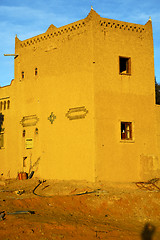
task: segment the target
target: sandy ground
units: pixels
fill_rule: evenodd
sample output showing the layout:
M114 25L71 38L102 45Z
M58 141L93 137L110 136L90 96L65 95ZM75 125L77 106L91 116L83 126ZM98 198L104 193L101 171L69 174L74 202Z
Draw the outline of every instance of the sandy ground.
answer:
M34 178L33 179L21 180L16 179L0 180L0 240L13 240L17 239L24 240L32 239L45 240L87 240L108 239L139 240L137 239L148 240L160 240L160 192L158 189L148 190L138 188L135 183L131 183L127 184L123 183L99 183L95 184L84 181L69 181L47 180L45 181Z

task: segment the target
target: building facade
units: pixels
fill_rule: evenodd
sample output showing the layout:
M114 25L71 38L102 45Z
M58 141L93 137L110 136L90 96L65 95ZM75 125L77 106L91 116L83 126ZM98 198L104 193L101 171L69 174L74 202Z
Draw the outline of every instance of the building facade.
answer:
M24 171L28 173L34 171L37 177L55 179L99 181L139 181L157 177L160 171L160 130L159 117L160 113L159 106L155 105L154 62L152 24L151 19L144 25L122 22L101 17L92 9L86 18L59 28L51 25L46 32L32 38L22 41L15 37L15 76L10 85L0 88L0 162L0 174L7 178L16 177L18 172Z

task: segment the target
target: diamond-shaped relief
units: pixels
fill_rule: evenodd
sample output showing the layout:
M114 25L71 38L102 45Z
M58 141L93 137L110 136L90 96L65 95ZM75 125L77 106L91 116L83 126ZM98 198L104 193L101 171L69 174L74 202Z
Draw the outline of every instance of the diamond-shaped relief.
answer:
M51 123L52 125L53 123L56 118L56 117L53 113L52 111L50 115L48 118L48 119Z

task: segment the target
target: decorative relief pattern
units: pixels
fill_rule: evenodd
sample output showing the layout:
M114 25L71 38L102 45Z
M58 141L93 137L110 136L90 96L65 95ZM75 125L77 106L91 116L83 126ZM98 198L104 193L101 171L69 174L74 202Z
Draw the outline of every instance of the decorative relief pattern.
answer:
M85 20L81 20L67 26L59 27L61 28L56 28L55 26L51 25L45 33L27 40L22 41L21 46L22 47L26 47L30 45L32 45L45 40L49 39L66 34L68 34L76 30L84 27L91 18L96 17L96 19L100 18L99 14L98 14L93 10L91 10L91 12L87 17ZM122 22L114 20L110 20L103 18L102 17L100 21L98 21L101 27L102 26L104 28L115 28L119 29L132 31L139 32L141 33L145 31L145 27L144 27L141 25L124 22Z
M50 115L48 118L48 119L51 123L52 125L53 123L56 118L56 117L53 113L52 111Z
M29 116L24 116L20 122L20 125L21 123L23 127L32 126L36 125L39 120L39 118L35 115L31 115Z
M131 24L127 23L121 23L119 22L115 23L117 22L108 21L104 21L100 20L100 26L104 27L105 29L105 27L109 28L107 27L112 28L117 28L119 29L133 31L142 33L140 32L144 32L145 28L144 30L144 27L140 27L140 25Z
M85 118L88 112L88 110L84 107L86 106L81 106L83 107L70 108L68 112L67 112L65 116L70 120L80 119Z
M22 44L21 42L21 47L26 47L32 44L34 44L41 41L46 40L49 38L61 35L66 33L71 32L80 28L84 27L86 25L85 21L83 21L78 23L78 22L73 25L71 25L67 27L66 26L61 29L57 29L57 31L55 28L55 32L50 33L46 32L46 35L42 34L42 36L38 36L30 39L28 40L24 40Z

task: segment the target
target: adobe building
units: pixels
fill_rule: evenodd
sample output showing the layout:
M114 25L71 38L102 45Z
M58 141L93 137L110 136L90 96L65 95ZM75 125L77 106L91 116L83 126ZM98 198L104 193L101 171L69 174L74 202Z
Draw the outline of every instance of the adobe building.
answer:
M160 170L160 109L155 103L155 85L152 23L150 19L145 25L129 23L101 17L92 9L86 18L59 28L51 25L45 33L39 35L23 41L15 37L15 76L10 85L0 88L0 117L1 121L0 146L0 174L7 178L15 178L19 172L24 171L28 173L34 171L35 176L47 179L102 181L118 181L125 182L147 180L159 176Z

